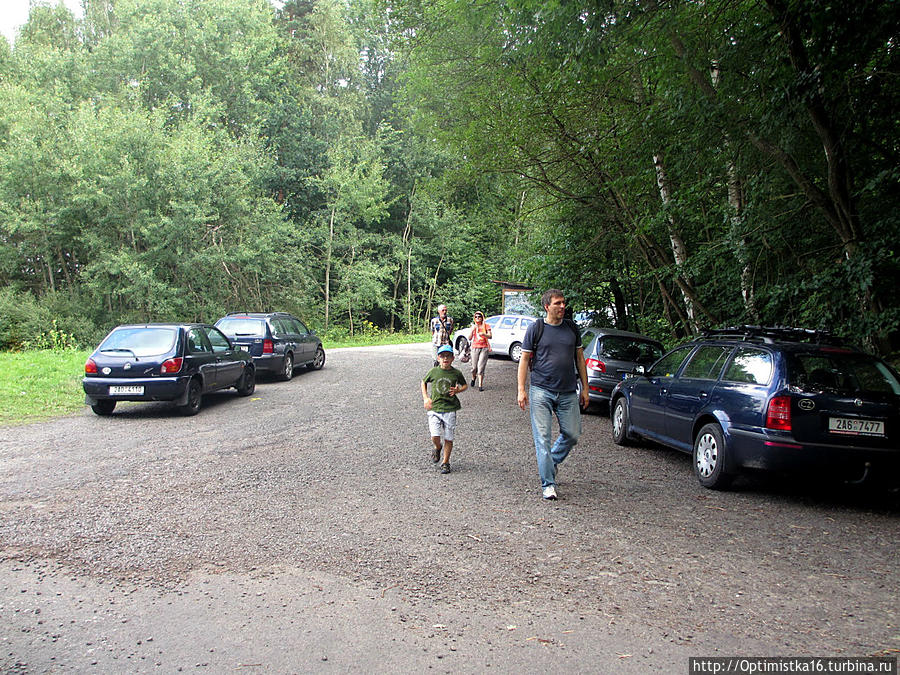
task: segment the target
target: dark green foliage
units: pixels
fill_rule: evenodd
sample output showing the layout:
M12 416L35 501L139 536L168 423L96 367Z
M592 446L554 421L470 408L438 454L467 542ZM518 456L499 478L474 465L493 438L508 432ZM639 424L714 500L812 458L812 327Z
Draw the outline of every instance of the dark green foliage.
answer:
M501 309L499 280L564 289L575 310L596 309L613 324L671 341L706 326L760 323L830 328L886 352L900 331L896 245L900 226L900 133L896 2L792 0L685 2L610 0L588 3L530 0L472 3L465 0L289 0L277 11L265 0L117 0L90 4L87 19L77 20L63 8L36 5L12 52L0 43L0 284L0 348L22 345L43 325L88 345L117 322L155 320L212 320L230 310L288 310L332 335L423 329L441 301L465 324L476 308L492 315Z

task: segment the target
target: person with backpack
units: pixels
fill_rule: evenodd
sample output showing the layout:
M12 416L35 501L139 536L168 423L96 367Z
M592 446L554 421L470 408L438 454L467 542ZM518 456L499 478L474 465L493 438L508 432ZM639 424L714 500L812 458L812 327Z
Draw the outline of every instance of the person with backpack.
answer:
M543 293L541 301L547 318L533 322L527 330L522 343L522 354L518 368L517 381L518 389L517 402L522 410L529 409L543 500L557 500L556 479L558 465L564 461L581 436L581 408L587 408L589 400L586 368L579 327L571 320L565 317L566 306L564 294L555 288ZM555 414L561 431L554 441L552 423ZM581 384L580 398L577 389L577 382L580 378ZM529 371L531 375L530 386L526 389Z
M432 344L433 364L434 368L438 366L438 350L440 346L451 343L451 336L454 329L454 321L452 317L448 315L447 305L441 304L438 307L438 314L431 321Z

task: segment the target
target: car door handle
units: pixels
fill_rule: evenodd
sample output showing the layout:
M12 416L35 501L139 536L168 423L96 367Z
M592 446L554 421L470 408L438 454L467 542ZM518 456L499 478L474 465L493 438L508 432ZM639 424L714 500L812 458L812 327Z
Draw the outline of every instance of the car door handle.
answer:
M702 391L700 392L699 393L699 397L702 399L708 398L708 394L706 391Z

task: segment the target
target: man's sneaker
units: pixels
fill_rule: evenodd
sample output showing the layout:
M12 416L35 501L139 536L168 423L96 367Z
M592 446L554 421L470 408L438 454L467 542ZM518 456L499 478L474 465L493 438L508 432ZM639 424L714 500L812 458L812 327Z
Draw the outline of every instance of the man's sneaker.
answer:
M431 457L433 462L436 463L440 461L440 450L437 448L433 448L432 451Z
M556 490L554 485L550 485L542 489L542 496L544 500L557 500L557 495Z
M445 474L449 474L451 471L450 465L449 463L445 463L441 465L440 473Z

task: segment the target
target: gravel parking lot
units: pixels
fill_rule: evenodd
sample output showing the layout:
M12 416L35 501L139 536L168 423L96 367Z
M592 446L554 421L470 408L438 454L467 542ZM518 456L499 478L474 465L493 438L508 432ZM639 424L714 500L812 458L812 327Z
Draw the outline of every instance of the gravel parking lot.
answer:
M207 396L199 416L181 418L165 404L122 404L109 419L84 412L49 422L3 429L0 451L0 672L172 672L191 669L249 672L549 671L686 672L688 656L764 655L867 656L900 654L899 567L900 499L893 491L771 479L740 480L729 493L706 491L692 478L688 456L656 447L619 448L610 441L609 419L597 414L585 416L583 439L560 471L560 501L541 501L528 418L515 404L515 363L491 358L484 392L465 391L451 475L440 475L433 463L418 382L430 365L429 344L331 350L323 371L299 373L288 383L262 381L249 399L227 392Z

